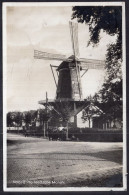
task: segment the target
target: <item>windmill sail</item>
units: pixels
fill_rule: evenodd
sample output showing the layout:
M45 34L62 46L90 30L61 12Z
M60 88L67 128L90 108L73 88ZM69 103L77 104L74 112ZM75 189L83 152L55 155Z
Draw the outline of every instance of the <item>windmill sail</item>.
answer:
M77 90L79 93L80 100L82 97L82 90L81 86L80 73L80 68L79 64L76 59L79 57L79 51L78 36L78 24L73 22L69 22L70 27L71 39L72 45L74 56L74 61L76 69L76 73L75 70L71 70L71 76L72 84L72 88L74 92L73 96L74 94L74 96L78 96ZM76 74L76 78L75 80L75 76ZM77 89L78 87L78 91Z
M43 52L38 50L34 50L34 58L39 59L55 60L64 61L71 62L71 59L69 59L65 56L67 55L56 54L45 52Z
M70 29L71 39L73 51L73 53L76 59L77 56L78 58L79 56L79 51L78 36L78 24L76 23L74 23L70 21L69 23Z
M57 71L59 72L58 77L57 89L56 94L56 98L57 100L64 99L71 99L76 101L81 100L82 100L82 90L81 83L80 70L97 69L101 69L105 67L104 61L100 60L96 60L83 58L79 58L79 53L78 34L78 23L73 22L69 22L70 31L72 46L73 51L73 55L68 58L67 59L66 55L56 54L45 52L40 51L38 50L34 50L34 58L38 59L55 60L64 61L58 66Z
M90 69L103 69L105 66L105 62L102 60L96 60L90 59L80 58L79 61L81 63L81 67L83 68Z

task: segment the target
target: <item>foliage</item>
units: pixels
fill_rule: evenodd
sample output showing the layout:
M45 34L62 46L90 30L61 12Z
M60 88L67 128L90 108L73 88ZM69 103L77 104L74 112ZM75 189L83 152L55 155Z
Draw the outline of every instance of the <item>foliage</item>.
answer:
M14 126L14 124L18 126L20 126L22 122L22 114L23 113L19 112L15 111L17 112L8 112L7 115L7 126Z
M93 117L94 116L101 116L103 113L103 111L93 103L92 99L90 97L88 106L83 109L82 114L82 118L83 122L88 121L89 121L89 129L90 127L91 123L90 125L91 120Z
M63 121L67 122L71 122L69 120L71 116L71 112L72 108L71 104L68 102L64 102L66 103L62 103L64 104L62 110L60 112L62 113Z
M77 18L78 22L88 24L89 26L90 37L89 44L93 44L93 46L97 45L101 39L100 35L101 31L103 31L112 36L116 34L116 42L112 44L112 43L108 45L108 47L106 57L106 69L108 74L107 78L109 82L113 79L118 77L121 78L121 72L122 52L122 10L121 6L82 6L84 7L78 6L74 6L73 9L72 19Z
M31 120L31 121L35 121L37 117L37 110L30 110Z
M11 112L8 112L7 115L7 126L11 126L13 121L11 116Z
M13 111L15 112L8 112L7 115L7 125L9 126L13 126L15 122L18 126L21 126L22 125L22 121L24 121L26 125L35 124L35 121L36 123L38 112L39 114L39 119L41 123L48 120L50 116L50 114L48 111L46 115L46 110L42 109L38 109L40 110L33 110L21 112Z
M7 126L22 126L22 122L24 122L26 126L33 125L31 126L35 126L36 125L36 121L38 120L40 121L40 125L44 125L43 124L46 120L47 122L50 117L50 112L47 112L47 114L45 109L40 109L38 110L33 110L21 112L16 112L18 111L12 112L8 112L7 115Z
M118 39L121 40L121 36L122 30L121 32L122 26L122 8L119 6L74 6L73 9L72 19L77 18L78 22L82 23L86 22L85 23L89 25L90 37L89 43L91 43L95 44L99 43L100 38L100 34L101 30L102 30L109 34L109 35L113 35L117 34L118 35Z
M26 124L27 125L31 124L31 114L29 110L28 113L27 111L24 117L24 120Z
M49 124L52 126L56 126L58 124L59 126L60 122L62 122L62 116L59 114L53 109L52 109L50 113Z
M112 121L114 121L115 124L115 119L120 120L118 121L122 121L122 101L119 97L119 96L114 93L110 92L112 91L108 92L107 93L104 89L105 93L100 92L100 94L95 94L95 96L93 98L94 104L98 106L99 108L103 110L104 113L100 116L102 120L107 121L107 120ZM109 93L110 93L110 97L109 94Z
M20 112L16 112L15 119L16 124L17 122L17 126L21 126L22 122L22 113Z
M95 103L107 114L104 115L108 118L118 118L116 117L122 118L122 73L121 69L122 63L122 7L120 6L82 6L74 6L73 9L72 19L77 18L77 21L81 23L86 23L89 27L90 37L88 45L91 44L94 46L98 45L101 38L101 31L105 32L111 36L115 35L116 39L115 43L112 43L108 45L107 49L105 66L106 72L106 78L101 90L93 97Z
M50 112L48 110L47 113L45 109L40 109L38 110L40 123L44 123L46 120L47 122L50 117Z

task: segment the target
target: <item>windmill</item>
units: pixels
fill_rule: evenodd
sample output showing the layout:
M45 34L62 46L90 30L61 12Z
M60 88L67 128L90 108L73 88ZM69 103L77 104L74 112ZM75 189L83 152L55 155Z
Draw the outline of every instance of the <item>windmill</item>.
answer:
M73 55L68 58L66 55L56 54L44 52L38 50L34 50L34 58L36 59L40 59L53 60L64 61L58 66L49 65L51 66L51 67L55 83L57 88L56 91L56 98L55 100L47 101L48 105L49 105L53 106L55 110L60 113L61 116L64 116L65 110L64 112L64 108L68 107L70 109L69 113L69 117L74 116L75 119L77 114L77 113L83 109L86 105L86 101L84 101L82 91L81 81L81 77L87 72L88 69L103 69L104 67L104 61L100 60L96 60L83 58L80 58L79 52L78 35L78 24L70 21L69 23L71 39L73 54ZM58 83L56 83L56 80L54 75L53 68L55 68L58 73ZM39 101L40 104L46 105L45 101ZM82 75L79 73L83 70L84 71Z

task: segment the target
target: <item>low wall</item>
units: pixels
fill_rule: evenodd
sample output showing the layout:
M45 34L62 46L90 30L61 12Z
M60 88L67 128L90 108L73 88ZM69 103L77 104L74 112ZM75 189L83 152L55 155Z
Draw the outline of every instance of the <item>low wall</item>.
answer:
M113 129L104 130L88 128L83 128L85 129L73 129L69 130L69 138L71 138L73 134L77 138L81 141L102 142L122 142L123 140L123 134L122 130L115 130L117 129L111 130Z
M68 132L70 140L74 134L75 138L76 141L77 137L79 141L96 142L122 142L123 140L123 132L122 130L114 129L103 130L103 129L84 128L83 129L77 128L76 128L70 128ZM7 132L12 133L26 134L32 136L39 136L39 137L44 135L43 130L39 129L40 130L29 130L25 132L24 130L20 129L8 129Z

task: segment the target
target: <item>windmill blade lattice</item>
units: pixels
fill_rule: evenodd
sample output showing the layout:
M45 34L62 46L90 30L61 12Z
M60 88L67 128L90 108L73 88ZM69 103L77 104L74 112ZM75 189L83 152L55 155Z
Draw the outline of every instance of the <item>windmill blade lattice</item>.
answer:
M65 56L67 55L56 54L45 52L40 51L38 50L34 50L34 58L39 59L55 60L70 62L73 60L71 59L69 59Z
M93 64L87 63L83 63L85 64L81 64L81 68L84 69L104 69L104 66L100 65Z
M70 21L69 23L70 29L71 39L73 51L73 53L76 59L77 56L78 58L79 56L79 51L78 36L78 24Z
M77 59L79 56L79 51L78 36L78 23L75 23L70 21L69 23L70 29L71 39L73 51L75 64L76 68L77 79L79 94L81 100L81 88L80 84L81 86L80 77L80 73L79 75L80 69L80 64L78 64Z
M105 65L105 62L101 60L94 60L90 59L80 58L79 61L81 63L81 67L83 68L90 69L104 69Z

